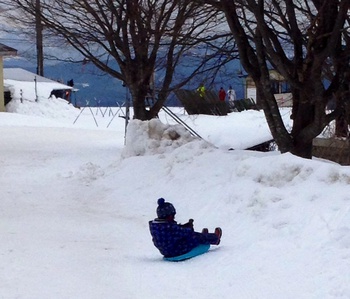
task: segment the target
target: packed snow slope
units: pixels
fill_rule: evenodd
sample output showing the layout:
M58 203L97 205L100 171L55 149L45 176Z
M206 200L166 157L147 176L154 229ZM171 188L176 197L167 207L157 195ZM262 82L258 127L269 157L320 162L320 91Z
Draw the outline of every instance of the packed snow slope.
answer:
M0 204L0 299L99 299L103 298L140 299L168 298L307 299L350 299L350 169L327 161L300 159L290 154L250 152L240 149L252 141L255 132L260 129L260 136L269 132L261 112L253 111L233 113L226 117L188 116L177 110L178 115L198 131L204 140L196 139L165 115L149 122L131 121L128 126L125 146L123 110L77 110L59 99L34 103L21 103L14 101L8 108L13 113L0 113L0 182L2 193ZM156 204L159 197L163 197L177 208L177 221L184 223L190 218L194 219L195 229L222 227L223 233L221 244L202 256L180 263L165 262L152 243L147 222L155 217Z

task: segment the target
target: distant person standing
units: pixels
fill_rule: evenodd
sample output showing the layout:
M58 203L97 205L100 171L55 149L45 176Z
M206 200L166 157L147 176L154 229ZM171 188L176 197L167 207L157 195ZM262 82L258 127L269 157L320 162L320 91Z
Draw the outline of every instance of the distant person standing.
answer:
M201 83L199 87L198 86L197 91L200 97L204 98L206 90L204 84L205 83Z
M226 93L224 89L223 88L222 86L219 91L219 100L223 102L225 101L226 97Z
M230 84L228 91L227 91L229 106L233 109L235 105L234 106L234 101L236 101L236 95L235 91Z

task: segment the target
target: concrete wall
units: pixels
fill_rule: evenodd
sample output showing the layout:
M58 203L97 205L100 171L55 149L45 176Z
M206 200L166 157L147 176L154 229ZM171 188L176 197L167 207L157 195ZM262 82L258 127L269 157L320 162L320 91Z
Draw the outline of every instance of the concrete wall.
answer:
M342 165L350 165L350 140L346 139L338 139L332 138L328 139L318 138L313 139L313 156L333 161Z

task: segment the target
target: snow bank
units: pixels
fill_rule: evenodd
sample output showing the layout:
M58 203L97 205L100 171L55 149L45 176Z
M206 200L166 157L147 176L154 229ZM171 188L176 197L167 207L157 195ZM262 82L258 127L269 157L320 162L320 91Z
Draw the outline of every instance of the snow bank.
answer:
M38 89L37 87L38 97L36 102L36 100L34 83L28 82L15 83L15 80L7 80L7 83L12 82L9 88L13 99L6 105L6 112L16 113L28 116L36 116L47 119L62 121L68 121L72 123L80 111L64 99L53 97L49 98L50 92L56 87L55 83L38 82Z
M185 128L180 125L175 125L163 124L159 119L153 119L149 121L133 120L129 123L126 136L126 145L122 153L122 157L141 156L168 153L186 144L193 142L205 143L209 148L210 145L191 135Z
M58 120L60 121L71 120L71 124L79 112L80 110L71 105L65 100L59 98L55 98L45 99L39 98L40 106L37 102L25 100L22 102L18 99L14 99L9 102L6 106L6 111L8 112L22 114L28 116L36 116L46 118L52 120Z
M0 130L2 134L0 182L3 196L0 202L2 236L0 262L1 298L50 299L74 298L81 299L119 298L148 299L158 298L321 299L350 299L350 168L329 162L302 159L288 154L254 152L237 149L247 147L244 139L255 131L260 139L265 133L266 125L258 112L233 113L227 117L181 116L204 138L215 144L216 148L208 143L193 137L179 125L166 125L157 120L146 122L134 120L130 122L124 147L125 118L115 117L115 130L89 130L90 123L94 124L91 110L85 109L86 116L79 119L85 129L70 130L59 128L23 127L49 121L54 110L56 117L69 111L58 111L59 107L66 109L68 103L57 100L39 100L39 102L12 102L10 107L27 115L0 112ZM147 223L156 216L156 201L160 196L174 204L177 210L176 220L183 223L190 218L195 219L195 229L222 227L224 233L220 246L212 248L207 254L180 264L165 263L152 242ZM45 117L32 116L45 107L49 110ZM121 151L128 159L119 159ZM105 117L97 113L98 122ZM223 150L229 146L237 150ZM161 120L167 116L160 113Z

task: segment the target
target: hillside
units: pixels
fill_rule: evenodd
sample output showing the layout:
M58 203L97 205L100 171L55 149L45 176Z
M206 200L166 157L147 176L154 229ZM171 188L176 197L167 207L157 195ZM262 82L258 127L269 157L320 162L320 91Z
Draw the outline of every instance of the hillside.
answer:
M257 111L246 111L222 117L177 114L196 128L206 141L195 139L180 127L167 124L167 115L161 115L162 124L157 119L150 122L131 121L124 146L124 118L116 117L109 128L101 124L108 124L109 113L104 115L96 108L92 109L99 125L95 124L89 108L73 126L74 118L82 111L58 100L22 103L14 102L13 113L0 113L0 129L2 140L0 151L2 198L0 202L1 223L0 264L1 297L5 299L152 299L156 298L177 299L233 299L350 299L350 198L349 194L350 168L319 160L308 160L277 152L261 153L242 150L227 150L227 142L232 148L261 136L267 128L263 115ZM147 222L156 217L157 200L160 196L172 203L177 211L176 220L182 224L193 218L196 231L206 227L211 231L218 225L224 230L220 246L212 246L207 254L185 262L173 263L164 261L152 242ZM175 140L169 139L169 131L176 130L180 137Z

